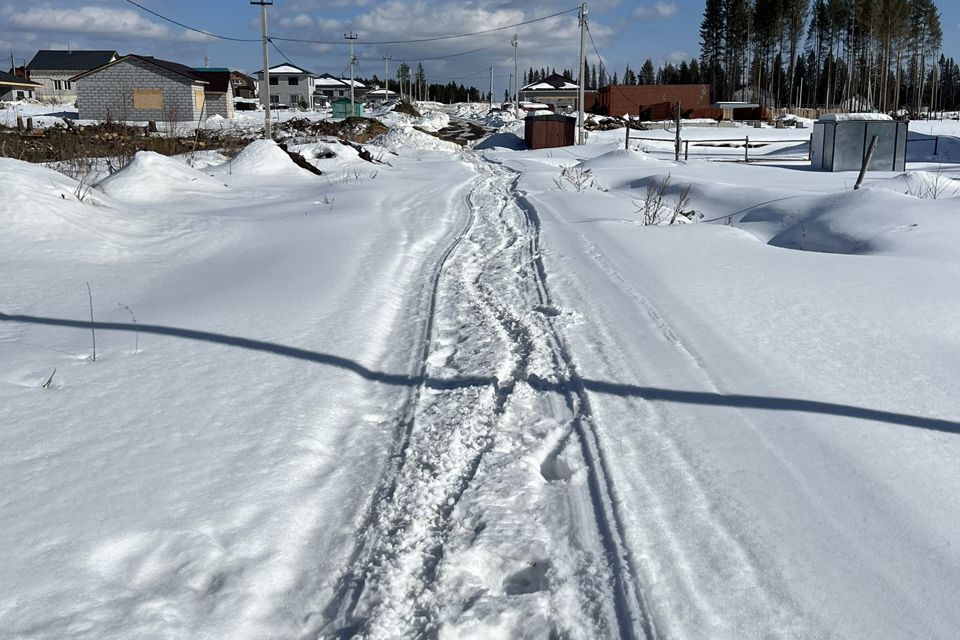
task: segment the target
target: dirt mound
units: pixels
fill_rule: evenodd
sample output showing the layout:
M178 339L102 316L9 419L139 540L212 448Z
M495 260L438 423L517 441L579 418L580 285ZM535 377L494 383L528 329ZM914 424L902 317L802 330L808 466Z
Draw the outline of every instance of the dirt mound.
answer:
M402 100L394 107L394 111L406 114L415 117L421 117L422 115L411 103L405 100Z
M353 117L338 121L313 121L301 118L288 120L274 127L288 136L330 136L362 143L386 132L387 128L380 120L360 117Z

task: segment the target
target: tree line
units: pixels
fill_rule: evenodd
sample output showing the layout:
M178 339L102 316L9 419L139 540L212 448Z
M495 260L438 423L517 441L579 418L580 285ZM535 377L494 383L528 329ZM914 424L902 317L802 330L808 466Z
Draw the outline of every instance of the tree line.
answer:
M915 115L925 110L956 110L960 96L960 65L940 53L943 34L936 0L706 0L700 30L700 68L704 82L710 85L714 100L745 100L776 107L802 106L888 112L905 111Z

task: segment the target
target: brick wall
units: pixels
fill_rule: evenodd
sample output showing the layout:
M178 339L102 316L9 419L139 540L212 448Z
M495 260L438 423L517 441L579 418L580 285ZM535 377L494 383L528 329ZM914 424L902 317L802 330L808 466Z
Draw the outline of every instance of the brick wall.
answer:
M182 76L139 60L131 59L109 66L82 78L76 83L79 119L92 120L112 120L139 122L196 121L199 116L199 110L193 96L195 83ZM135 109L133 97L135 89L158 89L162 91L162 109Z
M619 116L626 114L635 116L652 107L666 103L675 104L680 101L682 110L696 110L707 109L709 105L709 85L618 85L611 87L604 87L599 90L597 111L606 115Z

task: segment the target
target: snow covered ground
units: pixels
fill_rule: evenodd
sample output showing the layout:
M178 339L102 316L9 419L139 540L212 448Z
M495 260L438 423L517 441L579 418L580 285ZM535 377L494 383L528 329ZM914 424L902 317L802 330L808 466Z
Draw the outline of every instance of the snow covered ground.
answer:
M631 150L623 149L623 130L591 133L586 147L517 152L505 140L521 130L505 120L497 143L466 150L431 138L400 117L370 149L388 164L371 164L335 141L295 147L325 173L319 177L296 166L272 143L256 142L231 161L171 159L147 152L90 191L48 168L0 158L0 353L6 366L0 372L0 626L10 638L599 638L955 638L960 632L960 397L953 382L959 366L960 129L952 122L915 123L910 136L942 136L938 156L913 143L907 174L871 173L863 190L851 191L854 175L811 172L795 158L810 129L689 129L691 161L674 163L671 131L645 131ZM662 188L665 216L689 187L683 224L643 225L644 200ZM734 163L743 146L704 147L695 156L692 142L748 136L762 162ZM421 119L441 128L447 116L480 119L487 114L463 107Z

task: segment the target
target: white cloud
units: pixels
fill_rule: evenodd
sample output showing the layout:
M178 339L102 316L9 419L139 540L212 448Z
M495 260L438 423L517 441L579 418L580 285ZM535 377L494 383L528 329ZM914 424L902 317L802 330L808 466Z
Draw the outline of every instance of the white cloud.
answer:
M677 10L677 5L673 2L667 2L659 1L651 5L642 5L636 8L632 14L634 18L666 18L675 14Z
M111 8L96 6L87 6L69 10L46 8L35 8L6 15L10 27L30 31L55 32L102 36L118 35L131 36L152 39L173 37L171 31L166 27L147 20L133 10Z

